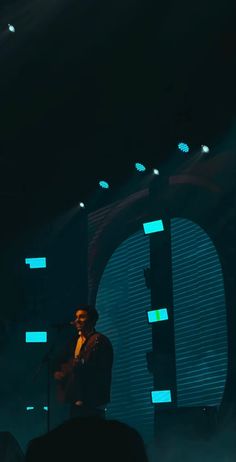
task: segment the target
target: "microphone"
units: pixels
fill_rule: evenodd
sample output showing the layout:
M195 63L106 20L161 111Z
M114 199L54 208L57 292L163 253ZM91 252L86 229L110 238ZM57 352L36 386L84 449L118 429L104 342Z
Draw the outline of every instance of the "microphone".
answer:
M74 321L70 321L70 322L52 323L51 322L50 327L57 329L62 329L68 327L72 325L74 325Z

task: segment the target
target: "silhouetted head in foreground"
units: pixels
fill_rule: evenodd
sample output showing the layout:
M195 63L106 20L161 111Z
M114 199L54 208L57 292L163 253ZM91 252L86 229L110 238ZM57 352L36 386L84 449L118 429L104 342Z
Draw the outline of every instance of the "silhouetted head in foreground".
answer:
M114 420L107 420L96 417L82 417L67 421L47 434L33 440L29 443L25 458L25 462L40 462L44 461L49 462L74 462L78 461L95 462L96 460L100 462L148 462L143 439L136 430L121 422Z

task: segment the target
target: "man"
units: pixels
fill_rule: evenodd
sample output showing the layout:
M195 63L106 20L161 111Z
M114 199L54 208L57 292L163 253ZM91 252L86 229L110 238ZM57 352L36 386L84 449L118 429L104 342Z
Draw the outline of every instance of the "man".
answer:
M107 337L95 330L95 326L98 319L98 313L96 309L88 305L79 306L75 314L75 319L73 323L77 331L76 339L69 345L64 355L64 359L61 363L59 367L54 373L54 377L58 384L58 397L60 401L71 404L70 417L97 415L101 417L105 417L105 408L110 399L111 380L113 359L113 349L111 343Z

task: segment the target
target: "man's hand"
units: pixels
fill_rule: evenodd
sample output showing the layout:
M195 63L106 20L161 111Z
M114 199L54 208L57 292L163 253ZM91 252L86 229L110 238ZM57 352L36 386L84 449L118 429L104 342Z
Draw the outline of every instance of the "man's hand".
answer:
M54 374L54 378L59 381L63 379L65 377L64 373L60 371L56 371Z

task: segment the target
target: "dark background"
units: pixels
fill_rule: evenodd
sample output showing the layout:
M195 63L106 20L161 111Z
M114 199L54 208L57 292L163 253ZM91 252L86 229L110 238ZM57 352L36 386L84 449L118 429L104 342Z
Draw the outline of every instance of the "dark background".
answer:
M2 0L0 8L0 108L1 114L0 137L0 193L2 241L8 246L20 232L52 219L81 200L85 201L97 189L97 181L101 178L108 179L115 189L129 178L135 161L143 161L148 167L160 167L175 152L178 141L185 139L194 150L202 144L209 144L213 153L229 131L235 114L235 56L236 46L235 23L235 3L228 0L173 1L97 0ZM9 33L7 23L13 24L17 32Z
M96 193L98 179L107 179L116 191L131 180L134 161L143 162L148 168L156 167L171 175L175 174L175 158L180 155L176 147L178 142L183 140L190 144L193 153L200 149L202 143L210 146L209 163L198 165L201 177L214 179L221 188L218 202L211 210L207 202L201 201L203 211L210 220L214 218L212 226L216 235L222 235L222 249L226 242L224 260L230 262L230 289L234 284L235 249L233 245L235 210L235 173L231 167L235 158L236 134L235 114L236 92L236 66L235 2L227 0L168 0L160 2L155 0L1 0L0 5L0 299L0 361L6 380L2 382L2 425L6 428L11 415L20 416L20 412L27 403L28 389L18 378L24 378L20 361L16 361L16 346L24 331L26 321L43 322L49 311L53 318L60 319L64 309L68 309L68 318L85 284L81 275L86 265L86 246L82 255L75 207L80 200L87 201ZM26 273L24 257L48 255L49 266L45 273ZM192 195L183 195L188 207L198 208L199 204ZM17 382L20 389L16 400L11 398ZM19 418L14 424L17 431L24 428ZM10 34L7 24L13 24L17 32ZM39 350L36 363L42 356ZM43 300L36 298L43 292ZM231 152L229 163L228 148ZM12 407L9 414L9 401Z

